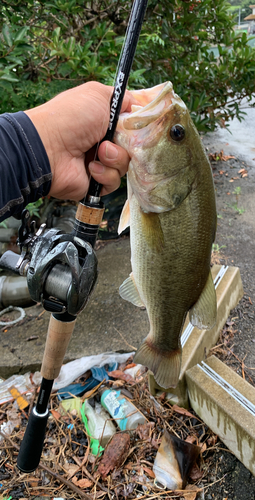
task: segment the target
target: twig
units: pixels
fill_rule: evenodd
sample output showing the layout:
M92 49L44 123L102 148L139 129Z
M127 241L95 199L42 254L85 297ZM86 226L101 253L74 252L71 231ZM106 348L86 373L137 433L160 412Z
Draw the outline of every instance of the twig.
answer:
M79 488L77 487L72 483L71 482L55 472L40 462L38 467L42 468L44 470L51 475L60 482L63 483L71 489L82 498L86 500L92 500L92 497L84 492ZM0 431L0 435L8 441L9 441L12 446L17 450L19 451L19 447L14 443L10 437L5 435L2 431Z
M136 348L127 342L122 333L115 327L114 328L124 341L130 348L136 351L138 349Z
M76 462L79 467L82 467L82 469L84 472L93 483L98 485L102 491L108 493L108 489L105 487L90 474L86 468L84 464L83 466L82 464L78 458L79 457L73 456L73 460Z

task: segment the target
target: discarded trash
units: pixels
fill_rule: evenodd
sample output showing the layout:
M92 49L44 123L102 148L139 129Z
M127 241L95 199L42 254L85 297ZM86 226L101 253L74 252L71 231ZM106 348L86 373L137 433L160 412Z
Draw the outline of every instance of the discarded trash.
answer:
M182 440L179 438L165 431L159 448L155 460L153 468L156 477L155 484L159 483L159 487L165 487L174 490L184 489L186 485L189 472L199 455L201 450L200 447Z
M13 397L17 402L18 406L20 410L24 410L29 404L29 403L25 397L20 393L16 387L13 386L9 388L9 391Z
M20 414L17 410L13 409L7 411L7 416L8 420L2 424L1 424L0 428L2 433L8 436L10 436L15 427L19 427L21 423L21 418ZM2 434L0 435L0 442L3 438Z
M72 414L75 412L76 415L80 418L81 418L81 411L82 402L80 398L78 397L74 397L76 398L65 399L61 401L60 410L63 408L65 412L68 412Z
M143 414L139 412L135 405L128 400L125 396L121 394L121 391L117 391L108 389L105 389L101 396L101 402L103 406L110 414L116 421L118 425L121 430L129 430L136 429L139 424L143 424L147 421Z
M111 437L115 434L116 430L115 426L109 418L109 414L103 409L100 403L95 402L95 407L94 409L87 399L82 406L82 411L86 415L87 419L89 434L93 439L97 439L100 443L102 447L105 447Z
M24 310L20 307L18 307L10 306L5 309L3 309L0 313L0 317L9 312L16 311L20 312L20 316L14 320L12 321L0 321L0 325L3 326L10 326L20 321L24 318L26 314Z
M14 375L9 378L0 384L0 404L2 404L13 399L13 397L9 391L9 390L13 385L17 389L18 389L21 394L27 392L27 391L32 389L33 386L30 380L30 374L29 372L24 375Z
M122 363L126 361L130 356L134 355L134 352L121 354L117 353L104 353L97 355L90 356L86 356L62 365L60 373L57 379L54 380L53 390L58 390L67 386L87 371L95 367L101 367L107 364L115 363Z
M90 371L92 375L87 379L85 383L71 384L58 391L57 395L59 400L68 399L73 396L77 397L81 396L87 392L91 390L98 385L98 382L102 382L104 380L109 380L110 378L109 374L112 370L116 371L117 366L118 368L118 363L114 362L107 366L107 372L105 367L92 367Z
M83 423L84 423L86 430L87 433L90 438L90 446L91 452L94 456L95 455L101 454L104 449L100 444L100 443L99 439L93 437L91 434L90 428L88 423L88 419L86 415L85 416L84 406L85 405L83 405L80 410ZM92 428L94 427L92 426L91 426Z
M130 437L128 433L118 433L113 436L111 440L107 446L98 468L98 474L101 475L103 479L106 479L108 473L116 468L118 468L123 465L128 455L130 446Z

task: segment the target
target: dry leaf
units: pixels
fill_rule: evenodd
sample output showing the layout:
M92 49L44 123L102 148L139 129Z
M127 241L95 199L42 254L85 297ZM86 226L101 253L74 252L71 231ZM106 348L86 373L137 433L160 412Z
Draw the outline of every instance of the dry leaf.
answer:
M155 424L154 422L147 422L144 424L139 424L136 429L136 432L140 439L145 440L150 438L151 437L152 429L154 428Z
M201 453L204 453L205 450L206 452L207 446L206 442L205 442L200 444L201 448Z
M193 444L197 442L197 437L194 435L190 435L184 440L187 442Z
M107 372L109 376L115 379L123 380L131 384L135 384L134 378L131 375L120 370L114 370L110 372Z
M131 363L127 365L124 369L124 371L128 369L132 368L136 366L136 363Z
M203 473L199 468L197 464L194 464L191 470L190 471L189 476L191 480L195 482L199 480L203 475Z
M72 477L72 482L77 486L81 488L88 488L92 486L93 484L94 483L90 480L85 478L78 480L76 476L73 479Z
M59 420L61 416L61 414L56 410L52 409L51 412L51 413L56 420Z
M192 414L187 410L178 406L179 405L173 405L172 407L175 412L189 417L192 418L194 418L194 415Z
M79 470L79 466L75 465L77 464L69 463L65 463L63 467L64 469L68 474L69 479L72 475L73 475Z
M199 488L195 485L188 484L183 492L183 496L185 500L195 500L197 496L197 493L201 491L201 488Z
M155 478L156 477L155 474L152 469L148 468L150 467L143 466L144 471L152 478Z

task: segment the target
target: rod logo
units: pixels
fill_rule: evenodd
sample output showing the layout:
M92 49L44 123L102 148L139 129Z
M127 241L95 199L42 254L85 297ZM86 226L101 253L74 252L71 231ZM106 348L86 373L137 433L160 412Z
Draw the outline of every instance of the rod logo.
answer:
M113 125L113 122L115 117L116 111L121 93L122 93L122 87L125 75L122 71L120 71L117 77L116 85L115 86L111 105L110 112L109 130L111 130Z

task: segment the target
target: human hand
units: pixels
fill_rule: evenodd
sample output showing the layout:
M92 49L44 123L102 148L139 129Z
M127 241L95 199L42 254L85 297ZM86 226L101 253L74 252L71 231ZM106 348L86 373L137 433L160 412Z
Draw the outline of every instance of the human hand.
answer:
M81 200L87 192L89 184L89 179L85 165L95 180L103 185L101 195L106 195L119 187L121 178L127 171L129 160L127 152L123 148L105 140L98 149L98 155L100 162L93 161L95 157L95 145L102 140L106 133L109 121L110 99L114 88L95 82L88 82L78 87L65 91L46 103L30 110L25 111L37 129L47 153L52 171L52 181L49 195L61 199ZM127 91L124 98L121 112L130 111L131 105L136 102L133 96Z

